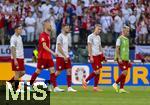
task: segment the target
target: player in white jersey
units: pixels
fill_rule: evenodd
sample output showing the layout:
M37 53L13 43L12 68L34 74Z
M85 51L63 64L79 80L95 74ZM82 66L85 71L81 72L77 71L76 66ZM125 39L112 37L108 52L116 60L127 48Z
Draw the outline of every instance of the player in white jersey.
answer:
M95 24L95 28L93 33L88 36L88 49L89 59L93 69L94 71L84 80L83 78L82 84L83 82L83 86L86 90L87 86L87 82L93 78L94 78L94 91L102 91L99 87L98 89L99 78L100 72L100 68L102 68L102 64L101 63L102 61L106 61L104 56L103 53L103 52L101 44L101 39L99 35L100 35L101 29L101 25L97 24L96 26Z
M61 71L65 69L66 71L67 69L67 80L68 88L68 92L74 92L78 91L74 89L71 87L72 82L71 75L71 67L72 69L71 65L71 61L69 57L68 46L69 48L69 38L68 34L70 33L70 29L69 25L65 24L67 25L63 25L62 28L62 33L59 34L57 38L56 47L56 53L58 56L56 58L56 71L57 69L56 74L57 77L61 72Z
M11 83L15 82L15 88L17 91L19 83L19 78L23 76L25 74L24 59L24 55L23 44L21 36L20 36L22 32L22 27L20 25L16 25L18 26L15 26L15 34L11 37L10 41L11 57L12 69L15 73L15 76L10 80L7 82Z

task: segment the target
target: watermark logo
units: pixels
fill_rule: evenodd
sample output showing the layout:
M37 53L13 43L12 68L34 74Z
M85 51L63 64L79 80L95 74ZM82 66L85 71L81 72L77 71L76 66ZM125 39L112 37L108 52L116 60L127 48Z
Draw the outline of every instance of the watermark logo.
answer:
M10 96L12 99L13 100L19 100L19 96L20 96L20 100L31 100L31 95L33 99L36 100L45 100L47 96L47 91L46 93L47 85L43 82L36 82L32 85L34 86L30 86L30 82L28 82L25 84L24 82L20 82L19 84L19 88L16 90L14 90L12 84L11 84L8 82L6 82L6 100L10 100Z

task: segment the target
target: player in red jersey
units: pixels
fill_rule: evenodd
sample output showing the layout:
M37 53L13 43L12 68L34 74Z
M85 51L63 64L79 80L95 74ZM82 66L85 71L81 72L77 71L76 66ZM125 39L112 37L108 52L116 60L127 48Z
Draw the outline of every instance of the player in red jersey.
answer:
M85 88L86 90L87 86L87 82L93 78L94 78L94 91L102 91L99 87L98 89L99 78L100 72L100 68L102 68L102 64L101 63L102 61L106 61L104 56L103 53L102 47L101 44L101 39L99 35L101 31L101 25L97 24L95 27L95 29L93 33L88 36L88 50L90 62L94 71L84 80L83 78L82 85L83 83L83 88Z
M68 90L66 91L70 92L74 92L78 91L74 89L71 87L71 81L72 83L71 76L71 70L72 66L71 65L71 61L69 57L69 37L70 29L69 25L66 24L62 26L62 33L59 34L57 38L56 47L56 52L58 55L56 58L56 71L57 69L56 73L57 77L61 72L62 70L66 69L67 73L67 78Z
M52 30L50 22L47 20L45 20L44 23L44 32L41 33L39 37L38 52L38 57L37 68L35 72L32 76L30 81L30 85L32 85L37 77L40 73L42 69L48 69L50 72L50 79L52 84L53 84L55 92L59 92L64 91L64 90L57 87L55 72L54 67L54 63L52 59L52 53L55 57L56 55L50 48L50 33Z

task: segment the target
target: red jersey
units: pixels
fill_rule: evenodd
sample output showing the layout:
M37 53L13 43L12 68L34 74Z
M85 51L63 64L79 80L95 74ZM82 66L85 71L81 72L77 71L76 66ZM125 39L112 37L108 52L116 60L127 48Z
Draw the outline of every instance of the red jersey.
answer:
M50 48L50 35L45 32L42 32L39 37L38 51L38 59L52 59L52 56L50 52L46 51L43 47L43 42L45 42L47 47Z

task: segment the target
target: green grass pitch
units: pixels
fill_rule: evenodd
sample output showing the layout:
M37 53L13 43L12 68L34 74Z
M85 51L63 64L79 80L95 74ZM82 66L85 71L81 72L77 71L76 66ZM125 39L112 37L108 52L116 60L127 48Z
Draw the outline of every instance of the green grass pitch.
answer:
M150 87L143 86L141 87L137 86L137 87L126 86L125 89L129 91L130 93L127 94L127 93L120 94L115 92L113 88L110 86L104 86L101 88L105 91L101 92L94 92L92 87L88 87L88 89L86 90L82 90L84 89L80 86L75 86L73 87L79 91L76 93L70 93L66 92L60 93L56 93L52 92L50 96L50 105L150 105ZM64 86L61 88L67 89L66 86Z

